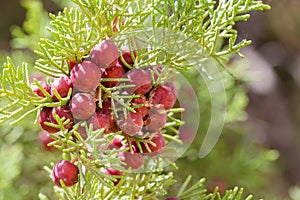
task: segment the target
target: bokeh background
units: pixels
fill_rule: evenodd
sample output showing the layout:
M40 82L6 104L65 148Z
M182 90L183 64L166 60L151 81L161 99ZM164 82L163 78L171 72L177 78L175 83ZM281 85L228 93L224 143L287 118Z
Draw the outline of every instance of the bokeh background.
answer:
M239 22L236 26L239 32L239 39L247 38L253 41L252 45L241 51L248 58L241 60L236 58L227 66L239 76L238 80L231 79L226 87L229 99L228 114L232 117L225 126L222 136L211 153L203 159L198 159L198 151L202 141L208 122L205 121L205 117L209 118L209 111L205 109L207 91L202 87L201 80L194 85L201 85L194 90L199 92L201 111L202 124L199 129L199 133L184 157L177 162L181 170L176 172L176 177L181 181L189 174L193 175L193 181L205 176L207 180L206 187L211 190L218 185L221 192L237 185L244 188L246 194L253 194L255 200L260 198L277 200L286 199L300 200L300 194L300 138L300 15L298 9L300 5L300 1L294 0L283 0L277 1L267 0L266 3L272 6L271 11L257 12L251 13L252 17L246 22ZM58 152L50 152L42 148L38 141L38 137L40 130L38 126L33 126L34 116L13 127L5 125L0 126L0 199L37 199L39 192L46 193L51 199L53 184L43 166L56 161L59 156ZM0 15L0 56L1 66L8 54L17 62L27 61L32 66L35 58L32 52L37 46L38 37L47 35L45 28L48 22L47 12L58 13L68 1L9 0L11 1L0 1L1 10ZM184 135L188 135L190 130L186 126ZM27 18L32 20L23 24ZM246 113L242 111L245 106Z

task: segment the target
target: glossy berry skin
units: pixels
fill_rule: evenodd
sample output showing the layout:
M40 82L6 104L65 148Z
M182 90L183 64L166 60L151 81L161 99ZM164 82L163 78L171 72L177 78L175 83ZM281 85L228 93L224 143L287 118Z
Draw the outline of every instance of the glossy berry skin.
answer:
M72 128L74 124L74 119L70 110L69 107L65 106L57 106L59 107L54 107L51 112L49 118L51 123L56 124L58 124L54 116L54 114L58 115L59 118L65 118L65 120L70 120L70 122L64 126L64 128L69 130L72 129Z
M160 104L163 105L166 110L167 110L171 109L174 105L177 99L177 91L175 87L172 83L168 82L158 87L151 91L149 99L150 103L154 105Z
M90 92L95 91L95 90L99 85L102 73L100 69L99 69L97 65L89 61L84 61L81 63L79 63L72 68L70 75L70 79L72 83L74 88L79 91L86 92Z
M78 182L78 178L79 170L77 166L70 162L66 160L61 160L55 165L52 171L52 178L55 184L61 187L60 180L62 180L67 187L73 186L74 185Z
M145 117L148 113L149 109L149 104L145 96L143 95L141 95L141 96L137 98L133 98L130 103L131 103L131 106L136 106L135 111L140 113L143 116L141 117Z
M163 105L153 105L149 110L147 115L145 116L144 121L144 129L148 131L153 132L160 131L164 126L167 121L167 111L161 106Z
M124 77L129 79L129 83L125 83L129 85L130 84L135 85L135 87L131 87L126 90L127 91L131 94L133 94L131 93L143 95L145 94L151 89L152 85L152 83L150 73L145 70L141 69L134 69L129 71L124 75L126 76Z
M48 132L44 130L43 130L39 132L38 140L40 144L45 150L50 151L54 151L56 148L53 146L49 146L47 145L55 140L53 139L48 136Z
M88 126L93 125L93 131L95 131L103 128L104 130L104 132L108 132L108 131L110 127L110 115L108 115L108 116L103 113L99 112L95 112L88 120L87 122Z
M72 86L72 84L69 78L70 77L65 76L61 76L63 77L57 78L52 82L51 87L51 95L55 101L58 101L57 97L55 96L54 89L56 89L59 94L62 98L67 97L69 90Z
M135 60L137 53L136 55L136 51L132 51L126 50L127 51L123 51L122 54L124 60L127 64L132 66L134 63L134 58ZM122 60L120 56L118 62L122 64L123 67L126 67L125 63Z
M143 125L143 119L141 114L137 112L135 113L131 112L127 112L127 116L126 120L123 114L119 114L119 118L117 120L117 124L120 129L126 134L132 136L136 134L142 129Z
M147 156L153 156L157 155L165 148L166 144L165 140L161 133L156 133L151 139L151 143L152 141L155 145L155 146L151 144L148 144L148 146L151 151L148 150L144 144L140 145L142 146L143 153L147 153Z
M103 74L103 78L122 78L125 72L122 65L118 63L115 63L117 64L113 66L106 69ZM116 81L106 81L102 83L105 87L112 87L116 86L118 82Z
M55 133L59 131L59 130L60 129L56 128L50 126L48 126L43 122L47 122L51 123L50 119L51 111L52 113L52 108L46 107L44 107L40 113L39 119L39 123L42 128L43 129L48 132L51 133Z
M94 46L90 53L90 55L91 61L95 63L98 67L106 69L107 68L115 65L119 57L119 52L117 46L112 41L108 40L105 40Z
M44 94L38 86L34 85L32 88L32 91L36 94L41 97L45 97L45 96ZM43 81L38 81L40 85L44 88L47 93L50 94L51 92L50 93L51 88L50 85Z
M71 71L73 68L77 63L73 61L69 60L68 59L68 64Z
M91 117L94 113L96 109L96 105L94 101L94 97L92 95L85 93L76 93L72 98L70 102L70 109L72 113L73 117L79 120L86 120Z

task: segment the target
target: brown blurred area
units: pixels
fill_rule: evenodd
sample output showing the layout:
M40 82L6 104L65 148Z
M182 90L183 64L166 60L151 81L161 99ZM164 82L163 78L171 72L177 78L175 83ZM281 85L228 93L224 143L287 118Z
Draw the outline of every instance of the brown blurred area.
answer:
M300 164L300 108L299 104L300 100L300 15L299 13L300 1L290 0L285 0L275 1L266 1L273 8L269 11L252 13L251 19L247 22L238 23L238 27L241 38L245 37L252 40L253 44L249 47L243 50L250 63L249 73L254 72L260 76L253 83L249 84L249 90L248 94L250 99L247 109L249 116L246 124L249 128L249 135L253 140L266 146L272 148L279 150L280 156L278 163L282 169L282 177L287 187L300 183L300 172L299 168Z
M7 1L0 1L0 9L1 7L0 17L1 21L0 22L0 49L3 50L8 50L10 49L9 42L11 38L10 32L10 28L12 25L16 25L20 26L25 16L25 10L20 4L19 0L11 0Z

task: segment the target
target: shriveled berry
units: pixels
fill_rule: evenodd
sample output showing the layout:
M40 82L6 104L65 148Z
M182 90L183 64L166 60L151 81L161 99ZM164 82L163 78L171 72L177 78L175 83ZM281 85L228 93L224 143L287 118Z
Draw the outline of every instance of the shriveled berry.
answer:
M53 146L49 146L47 145L55 140L53 139L52 138L48 136L48 132L44 130L43 130L39 132L38 140L40 144L45 150L50 151L54 151L56 148Z
M143 153L147 153L148 156L153 156L157 155L165 148L166 144L165 140L161 133L157 133L149 140L155 144L155 145L148 143L148 146L151 151L149 151L146 147L144 143L141 144L143 152Z
M36 85L35 85L33 86L32 87L32 91L36 94L41 97L45 97L45 95L40 88ZM39 83L48 94L50 94L51 87L50 86L50 85L43 81L38 81Z
M104 174L115 176L123 176L123 173L112 168L107 168L102 171ZM116 181L113 183L116 185L119 183L120 179L121 178L116 178Z
M120 129L126 134L132 136L136 134L142 129L143 125L143 119L141 114L137 112L135 113L131 112L127 112L127 118L125 118L123 114L120 114L118 119L117 120L117 124Z
M108 68L104 71L103 78L122 78L122 76L123 76L125 72L121 64L117 63L115 63L117 64L113 66ZM107 81L103 82L103 84L105 87L112 87L116 86L118 82L116 81Z
M51 87L51 95L56 102L58 100L56 96L55 97L54 89L56 89L58 93L62 98L67 97L69 90L72 86L72 84L69 78L70 77L65 76L61 76L63 77L57 78L52 82Z
M131 103L131 106L135 106L135 108L134 108L136 112L138 112L143 116L141 117L145 117L148 113L149 109L149 104L145 96L143 95L141 95L141 96L137 98L133 98L130 103Z
M86 120L91 117L94 113L96 109L96 105L94 101L94 97L92 95L85 93L76 93L72 98L70 102L70 108L74 118L78 119L79 120Z
M74 119L70 110L69 107L65 106L57 106L59 107L55 107L52 109L49 119L50 117L50 122L54 124L58 124L58 123L55 118L54 115L58 115L59 118L65 118L65 120L70 120L70 122L64 126L64 128L69 130L72 129L72 128L74 124Z
M93 125L93 131L98 130L103 128L105 133L106 132L109 130L110 126L110 117L111 117L110 115L106 115L103 113L99 112L95 112L88 120L87 122L88 126Z
M73 85L73 87L79 91L86 92L91 92L95 90L98 86L100 82L102 72L101 71L97 66L97 65L90 61L84 61L81 63L79 63L72 68L70 75L70 79Z
M167 110L171 109L174 105L177 99L177 91L175 87L172 83L168 82L164 84L157 87L153 90L151 92L149 96L149 100L151 104L155 105L159 104L163 105L166 110Z
M145 116L144 121L144 128L148 131L153 132L160 131L164 126L167 121L167 114L166 110L161 106L163 105L153 105L149 110L147 115Z
M105 68L107 68L115 65L117 61L119 56L119 52L117 47L114 42L113 42L109 40L105 40L94 46L90 53L91 61L95 63L99 67L107 69Z
M79 170L77 166L70 162L66 160L61 160L55 165L52 171L52 178L55 184L61 187L60 179L61 180L62 180L67 187L73 186L74 185L78 182L78 178Z
M134 58L135 60L137 53L136 55L136 51L133 51L127 50L122 52L122 56L124 60L127 64L132 66L134 63ZM119 57L119 63L121 63L123 67L126 67L125 63L123 62L121 57Z
M39 119L39 123L42 128L43 129L48 132L51 133L55 133L59 131L59 129L57 128L52 127L45 124L45 122L47 122L51 123L50 119L51 111L52 113L52 108L46 107L44 107L40 113Z
M145 94L151 89L152 85L150 73L145 70L141 69L134 69L129 71L125 74L125 78L127 78L129 79L129 83L127 82L126 84L134 85L134 87L127 88L126 92L127 91L130 93L140 94L143 95Z

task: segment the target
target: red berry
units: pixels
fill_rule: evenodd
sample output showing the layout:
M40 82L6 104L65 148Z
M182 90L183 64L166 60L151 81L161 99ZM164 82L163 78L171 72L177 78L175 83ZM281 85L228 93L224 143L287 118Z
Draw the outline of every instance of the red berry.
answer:
M119 52L116 45L112 41L108 40L105 40L100 43L94 46L90 53L91 61L95 63L97 65L102 68L107 68L115 65L117 61L119 56Z
M94 101L94 97L92 95L85 93L76 93L72 98L70 102L70 108L74 118L78 119L79 120L86 120L91 117L94 113L96 109L96 105Z
M61 160L55 165L52 171L52 178L55 184L61 187L60 180L62 180L67 187L73 186L74 185L78 182L78 178L79 170L77 166L70 162L66 160Z
M87 137L87 133L85 127L83 127L79 126L77 130L76 130L82 138L83 139L85 139L83 140L87 139L88 135ZM74 139L79 139L75 136L74 135L72 136L76 138Z
M122 52L122 56L125 62L130 65L132 66L134 63L134 58L135 60L137 53L136 55L136 51L131 51L127 50ZM120 63L121 63L123 67L126 67L125 63L122 60L120 56L118 60L119 62Z
M63 77L57 78L52 82L51 89L51 95L56 102L58 100L54 93L54 89L56 89L59 94L62 98L67 97L69 90L72 86L70 79L66 76L61 76Z
M147 153L147 155L152 156L158 155L161 151L165 148L166 144L165 140L161 133L157 133L149 140L155 144L155 145L148 143L148 146L151 151L149 151L146 147L144 143L141 144L143 152L143 153Z
M168 82L158 87L151 91L149 99L150 103L154 105L160 104L163 105L166 110L167 110L171 109L174 105L177 99L177 91L175 87L172 83Z
M103 170L103 173L108 175L117 176L123 176L123 173L112 168L107 168ZM121 178L117 178L115 182L114 181L114 185L117 185L119 183L120 179Z
M50 133L55 133L59 131L59 130L60 129L56 128L50 126L48 126L43 122L47 122L51 123L50 119L51 111L52 113L52 108L46 107L44 107L40 113L39 120L40 126L46 131Z
M101 71L95 64L89 61L84 61L81 63L79 63L73 67L72 71L71 69L70 79L75 89L79 91L86 92L91 92L95 90L98 86L100 82L102 72Z
M129 79L129 83L125 83L135 85L135 87L131 87L126 90L127 91L130 93L140 94L143 95L145 94L151 89L152 85L150 73L145 70L141 69L134 69L129 71L124 75Z
M38 140L42 147L46 150L50 151L54 151L55 149L55 147L53 146L49 146L47 145L55 140L53 139L48 136L48 132L44 130L43 130L39 132L39 135Z
M143 95L141 95L141 96L137 98L133 98L130 103L131 103L131 106L139 106L135 108L135 111L140 113L143 116L141 117L145 117L148 113L149 109L149 103L147 101L145 96Z
M38 86L34 85L32 88L33 92L37 94L37 95L41 97L45 97L45 96L44 94ZM46 92L50 94L50 89L51 89L49 85L45 82L43 81L38 81L40 85L44 88Z
M91 116L93 117L89 118L87 122L87 123L89 127L91 123L93 126L93 131L98 130L103 128L104 130L104 132L108 132L108 131L110 127L110 115L108 116L100 112L96 112Z
M68 120L69 118L70 122L66 125L65 124L64 128L69 130L72 129L72 128L74 124L74 120L71 112L69 108L70 107L64 106L58 106L60 107L55 107L53 108L49 117L50 118L50 122L54 124L58 124L58 122L56 120L54 116L54 114L58 115L59 118L63 118L64 116L65 120Z
M124 70L122 66L118 63L115 63L117 64L113 66L108 68L104 71L103 78L122 78L122 77L124 74ZM112 87L116 86L118 82L116 81L107 81L103 82L103 84L105 87Z
M136 134L142 129L143 125L143 119L141 114L137 112L135 113L131 112L127 112L127 116L126 120L123 114L120 114L118 119L117 120L117 124L120 129L126 134L132 136Z
M69 60L68 61L68 62L70 70L74 69L73 68L77 63L73 61Z
M122 161L126 163L126 169L130 168L132 169L136 169L140 168L143 164L145 159L144 158L141 154L139 154L136 146L132 142L131 147L133 151L134 152L127 151L119 153L119 159L120 157ZM125 148L128 146L126 145L123 147Z
M147 68L146 70L151 74L153 74L153 77L154 81L157 81L158 78L160 73L162 72L163 68L164 67L159 65L157 66L152 66Z
M167 121L167 113L165 109L160 105L155 105L151 107L147 115L145 116L144 121L144 128L149 131L153 132L160 131L164 126Z
M166 198L166 200L181 200L179 198L175 197L170 197Z

